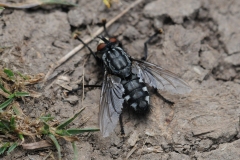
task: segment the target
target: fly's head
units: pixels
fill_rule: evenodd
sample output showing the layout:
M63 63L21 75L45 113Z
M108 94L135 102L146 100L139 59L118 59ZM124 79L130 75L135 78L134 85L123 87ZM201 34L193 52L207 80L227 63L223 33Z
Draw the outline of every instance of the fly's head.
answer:
M100 40L99 43L97 47L97 52L96 52L98 57L101 58L102 58L103 54L113 49L114 49L114 48L119 46L119 43L117 39L115 38L108 38L110 39L103 37L97 37L101 39Z

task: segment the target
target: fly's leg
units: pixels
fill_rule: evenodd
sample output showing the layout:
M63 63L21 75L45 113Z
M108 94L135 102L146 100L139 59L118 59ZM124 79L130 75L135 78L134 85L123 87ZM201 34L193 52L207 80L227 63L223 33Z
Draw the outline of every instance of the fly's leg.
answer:
M161 29L157 30L156 31L144 44L144 58L143 56L142 60L146 60L148 55L148 47L147 46L150 41L156 36L159 34L162 34L163 32L163 30ZM171 101L162 96L161 94L157 92L157 88L156 91L155 89L156 93L164 102L169 104L172 105L175 103Z
M142 57L142 60L146 60L148 55L148 46L147 46L150 41L156 36L159 34L162 34L164 32L162 31L164 30L160 29L158 30L151 36L149 38L144 44L144 57Z
M104 33L105 32L107 37L111 37L110 36L106 28L106 23L107 23L106 19L103 19L102 21L102 25L104 29Z
M174 102L171 101L162 96L157 90L157 88L155 91L157 95L158 96L166 103L168 103L170 105L174 105Z
M85 88L89 87L89 88L102 87L102 85L84 85L84 87ZM80 85L79 87L75 89L71 89L73 90L67 93L72 93L78 91L78 90L83 89L82 85L81 87Z
M123 123L122 118L122 112L119 117L120 127L121 131L120 129L121 135L123 138L125 135Z
M84 85L84 87L102 87L102 85Z
M103 28L104 26L104 31L107 37L112 38L108 32L106 27L106 23L107 23L106 19L103 19L102 22ZM123 46L121 42L119 40L118 42L118 46L121 48L123 48Z

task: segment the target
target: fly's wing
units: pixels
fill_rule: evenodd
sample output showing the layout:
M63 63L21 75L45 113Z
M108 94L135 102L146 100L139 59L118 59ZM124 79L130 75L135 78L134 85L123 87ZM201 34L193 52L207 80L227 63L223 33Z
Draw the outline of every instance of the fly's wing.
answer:
M179 77L175 74L161 67L151 63L139 60L134 60L133 58L132 69L132 73L137 74L137 76L143 80L146 83L155 88L165 91L169 91L170 93L179 94L183 94L188 93L191 91L191 87Z
M102 87L100 103L99 120L100 129L103 135L103 137L107 137L113 131L117 124L119 120L119 115L121 114L123 106L124 99L122 98L124 91L124 89L121 83L120 84L121 80L118 76L108 75L105 71L103 85Z

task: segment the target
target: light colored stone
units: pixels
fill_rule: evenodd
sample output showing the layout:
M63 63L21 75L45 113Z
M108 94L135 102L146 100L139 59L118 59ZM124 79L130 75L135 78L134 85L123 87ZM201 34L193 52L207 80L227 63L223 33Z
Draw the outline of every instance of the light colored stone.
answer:
M200 7L200 1L196 0L180 0L182 1L176 0L159 0L151 2L144 7L144 11L143 9L145 15L152 18L161 16L168 15L172 18L174 22L178 23L182 23L183 22L183 18L184 16L188 16L190 15Z

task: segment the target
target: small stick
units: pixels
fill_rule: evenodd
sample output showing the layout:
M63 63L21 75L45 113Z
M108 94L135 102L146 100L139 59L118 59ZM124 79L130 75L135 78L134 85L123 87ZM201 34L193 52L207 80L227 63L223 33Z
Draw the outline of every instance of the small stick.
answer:
M88 55L88 58L86 58L83 64L83 68L82 79L83 77L82 82L82 100L81 103L83 107L83 101L85 97L84 90L84 80L85 82L84 77L85 72L84 67L89 57Z
M72 50L68 53L55 63L55 65L50 68L43 81L43 83L45 83L52 72L58 67L71 57L75 54L81 49L85 46L82 44L80 44L77 46ZM106 28L113 24L114 22L120 18L125 14L132 8L139 4L139 3L143 1L141 0L137 0L134 2L128 7L124 10L118 15L112 19L106 24ZM95 37L99 35L99 34L103 32L103 27L99 28L95 33L93 33L92 37L88 38L84 40L84 43L87 44L93 40L93 37Z

